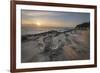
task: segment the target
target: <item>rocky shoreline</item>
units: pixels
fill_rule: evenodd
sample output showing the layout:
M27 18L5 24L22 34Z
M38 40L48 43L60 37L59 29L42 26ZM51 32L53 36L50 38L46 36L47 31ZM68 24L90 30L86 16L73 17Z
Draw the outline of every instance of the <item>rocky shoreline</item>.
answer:
M21 60L22 64L24 62L42 62L53 61L57 61L74 60L83 60L91 58L89 57L90 51L90 39L89 41L90 35L89 36L90 31L88 27L90 27L85 25L87 23L84 23L84 24L80 26L78 25L73 29L68 30L61 32L55 31L57 30L52 30L47 32L31 35L26 35L22 36L22 38L21 43L22 41L21 48L22 48L21 51Z

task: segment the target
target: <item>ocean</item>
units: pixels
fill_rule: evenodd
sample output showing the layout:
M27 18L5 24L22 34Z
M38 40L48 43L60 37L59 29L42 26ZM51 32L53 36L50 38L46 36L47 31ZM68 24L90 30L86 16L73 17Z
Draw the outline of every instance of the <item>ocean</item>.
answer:
M53 30L60 32L61 32L72 29L74 28L64 27L36 27L38 28L34 27L21 27L21 35L25 35L36 34L45 32Z

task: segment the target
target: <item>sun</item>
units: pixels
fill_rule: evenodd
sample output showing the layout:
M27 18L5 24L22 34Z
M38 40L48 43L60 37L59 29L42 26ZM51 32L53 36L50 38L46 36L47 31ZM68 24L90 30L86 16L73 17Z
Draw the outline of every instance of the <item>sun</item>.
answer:
M41 26L41 23L39 22L36 23L38 24L36 25Z

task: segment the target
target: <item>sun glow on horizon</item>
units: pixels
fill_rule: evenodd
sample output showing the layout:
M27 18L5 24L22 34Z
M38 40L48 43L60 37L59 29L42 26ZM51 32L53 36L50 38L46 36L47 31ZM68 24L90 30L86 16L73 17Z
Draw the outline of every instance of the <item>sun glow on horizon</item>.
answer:
M41 26L41 23L39 22L35 23L38 25L36 26Z

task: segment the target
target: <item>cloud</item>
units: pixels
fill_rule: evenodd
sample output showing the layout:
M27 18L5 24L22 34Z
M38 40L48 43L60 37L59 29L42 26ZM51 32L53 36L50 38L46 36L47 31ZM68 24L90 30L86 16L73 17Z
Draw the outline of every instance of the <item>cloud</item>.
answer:
M50 12L39 11L29 10L22 10L22 15L25 16L34 16L32 17L38 16L51 15L53 14Z

